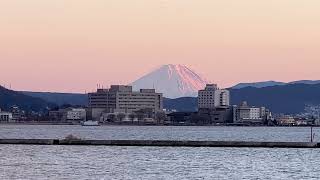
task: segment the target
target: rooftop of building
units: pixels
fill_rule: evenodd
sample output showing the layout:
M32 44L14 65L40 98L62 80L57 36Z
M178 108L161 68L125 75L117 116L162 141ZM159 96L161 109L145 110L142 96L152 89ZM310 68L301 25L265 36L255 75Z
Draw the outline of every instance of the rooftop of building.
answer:
M110 88L98 88L96 92L93 93L99 93L116 92L124 92L141 93L156 93L156 90L154 89L141 89L138 91L133 91L133 90L132 86L126 85L111 85Z

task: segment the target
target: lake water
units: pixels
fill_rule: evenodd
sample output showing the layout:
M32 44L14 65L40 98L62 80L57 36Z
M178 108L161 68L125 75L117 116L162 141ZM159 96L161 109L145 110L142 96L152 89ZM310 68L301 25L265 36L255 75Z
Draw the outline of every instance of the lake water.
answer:
M320 149L289 149L247 148L223 148L161 147L121 147L99 146L44 146L22 145L0 145L0 179L87 179L218 179L320 179ZM182 127L120 126L85 127L77 126L45 126L23 125L0 125L0 138L63 138L69 134L73 134L82 138L91 139L151 139L208 140L236 140L259 141L308 141L310 137L310 128L262 127ZM315 133L320 135L320 130L315 127Z
M296 141L303 142L310 141L310 127L229 127L205 126L201 127L185 126L107 126L89 127L65 125L66 126L58 125L0 125L0 138L63 138L70 134L77 136L84 139L101 139L124 140L128 139L145 140L221 140L244 141ZM320 128L314 128L315 140L320 140Z

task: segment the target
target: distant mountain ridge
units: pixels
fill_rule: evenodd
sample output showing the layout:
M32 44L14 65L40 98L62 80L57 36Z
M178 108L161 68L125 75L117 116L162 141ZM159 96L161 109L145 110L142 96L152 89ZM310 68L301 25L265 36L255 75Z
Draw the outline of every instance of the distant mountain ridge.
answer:
M47 92L37 92L21 91L21 93L32 97L39 98L40 98L48 102L55 103L55 104L60 106L66 104L74 105L85 106L88 104L88 96L87 94L73 93L65 93Z
M235 89L239 89L249 87L261 88L266 87L273 86L282 85L286 85L286 83L274 81L264 81L266 82L261 82L245 83L240 83L230 88Z
M137 90L145 88L155 88L159 92L163 93L164 97L170 98L189 97L193 97L197 96L198 90L203 89L207 83L210 82L196 73L189 68L183 65L176 65L170 64L168 65L164 65L154 71L147 74L135 81L129 85L132 85L134 90Z
M248 87L240 89L230 89L231 99L232 104L238 104L243 101L248 101L249 104L256 106L264 106L270 108L273 112L278 113L285 113L294 114L298 113L303 112L307 104L320 105L320 84L297 84L290 84L279 86L274 86L259 88L252 87Z
M53 103L48 102L40 98L34 97L29 96L19 92L7 89L1 86L0 87L0 108L6 110L7 110L12 106L16 105L20 107L22 110L29 111L43 112L47 110L47 109L55 106L55 104Z
M316 84L320 84L320 80L301 80L297 81L290 82L287 84L311 84L309 85Z
M247 87L239 89L230 89L231 99L231 105L237 105L246 100L251 106L265 106L275 113L285 113L294 114L303 112L306 104L311 104L316 105L320 104L320 84L289 84L278 86L272 86L259 88L251 87ZM87 105L87 95L83 94L53 93L29 92L25 94L0 87L0 106L2 109L6 109L13 105L17 105L24 109L28 110L41 111L47 108L56 105L68 104L77 105ZM174 109L178 111L197 111L197 97L182 97L175 99L164 98L164 109Z
M198 102L196 97L182 97L180 98L172 99L166 98L165 97L163 101L164 107L165 109L170 110L183 111L192 112L196 112L197 110L197 106Z
M250 83L240 83L230 88L235 89L239 89L249 87L261 88L273 86L280 86L292 84L310 84L308 85L316 84L320 84L320 80L300 80L298 81L294 81L286 83L285 82L269 81L256 82Z
M264 87L260 88L252 87L247 87L239 89L230 89L231 101L231 105L239 105L243 101L247 101L250 105L259 107L263 106L268 108L274 113L297 114L303 112L307 104L318 105L320 104L320 84L286 84L288 85L276 86ZM166 100L168 104L164 103L168 109L174 107L177 111L194 111L197 107L197 97L190 97L192 98L187 98L171 99L170 101Z

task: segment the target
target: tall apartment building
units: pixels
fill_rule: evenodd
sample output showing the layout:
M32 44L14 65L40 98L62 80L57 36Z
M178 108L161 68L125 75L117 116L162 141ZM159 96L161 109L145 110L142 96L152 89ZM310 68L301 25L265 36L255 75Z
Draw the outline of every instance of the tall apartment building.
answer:
M102 112L113 113L132 113L141 110L146 109L151 109L154 113L163 110L163 95L160 93L156 93L154 89L142 89L139 91L133 91L132 86L118 85L113 85L108 89L98 89L97 92L89 93L89 109L91 107L93 116L98 116L96 115Z
M199 90L198 95L198 109L211 109L224 107L228 107L230 104L230 94L228 90L223 89L219 89L217 85L215 84L207 84L204 90Z

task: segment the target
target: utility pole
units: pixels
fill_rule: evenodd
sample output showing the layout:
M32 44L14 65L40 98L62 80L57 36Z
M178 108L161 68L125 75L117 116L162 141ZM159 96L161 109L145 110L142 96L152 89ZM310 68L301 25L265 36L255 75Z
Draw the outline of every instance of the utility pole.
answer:
M313 127L311 125L310 134L311 132L310 137L310 142L313 142Z
M316 120L320 121L320 106L318 106L317 109L318 115L318 119Z
M315 133L313 133L313 126L311 126L310 133L311 133L310 136L310 142L313 142L314 140Z

